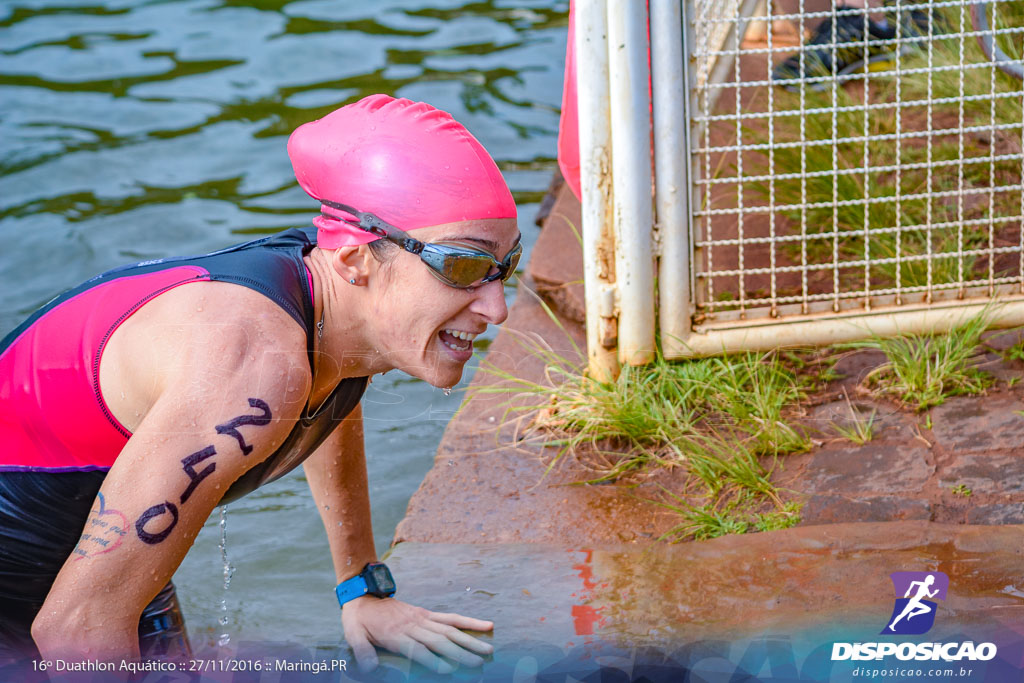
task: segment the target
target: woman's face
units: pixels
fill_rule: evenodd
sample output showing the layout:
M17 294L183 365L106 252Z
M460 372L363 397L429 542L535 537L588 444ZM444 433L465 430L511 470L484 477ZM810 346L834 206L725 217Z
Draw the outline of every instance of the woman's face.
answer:
M384 356L389 365L438 387L453 387L461 378L464 365L473 355L473 339L491 325L502 324L508 315L502 282L497 280L468 289L453 288L436 278L419 256L402 250L397 250L390 260L375 267L368 284L373 289L371 319L376 347ZM417 229L411 235L423 242L454 240L476 246L501 261L519 241L520 235L515 219L469 221Z

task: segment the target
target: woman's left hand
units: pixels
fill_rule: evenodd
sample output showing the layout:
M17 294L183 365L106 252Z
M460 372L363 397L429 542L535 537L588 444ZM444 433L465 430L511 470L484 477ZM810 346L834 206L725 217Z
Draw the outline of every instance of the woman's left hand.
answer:
M494 623L455 614L433 612L390 598L381 599L371 596L363 596L345 604L342 611L342 622L346 640L351 647L361 671L371 671L379 664L374 645L407 657L438 673L451 673L455 668L438 654L467 667L477 667L483 664L482 656L493 653L493 646L459 630L491 631Z

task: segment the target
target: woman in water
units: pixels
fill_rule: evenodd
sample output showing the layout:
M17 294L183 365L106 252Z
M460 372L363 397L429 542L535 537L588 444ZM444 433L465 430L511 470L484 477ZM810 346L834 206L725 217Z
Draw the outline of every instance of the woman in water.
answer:
M287 146L299 184L322 205L312 228L296 229L203 256L143 262L107 272L53 299L0 342L0 640L0 663L22 658L116 660L189 652L171 578L214 507L246 493L302 464L329 539L345 636L362 668L376 666L375 645L398 652L440 672L451 668L446 659L473 667L492 647L460 630L490 631L490 621L428 611L393 599L394 581L377 559L372 536L359 400L370 376L397 368L440 388L458 383L476 335L507 318L502 282L514 272L521 251L514 201L494 162L476 139L448 115L427 105L376 94L295 130Z

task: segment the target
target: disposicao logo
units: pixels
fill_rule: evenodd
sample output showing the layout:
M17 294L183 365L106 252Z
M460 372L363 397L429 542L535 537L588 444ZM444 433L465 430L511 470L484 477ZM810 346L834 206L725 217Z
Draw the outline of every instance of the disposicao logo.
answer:
M917 635L927 633L932 627L935 620L937 603L928 598L946 599L949 583L949 577L942 572L919 572L906 571L892 573L890 577L894 586L896 597L894 608L887 625L880 634Z
M890 574L895 593L895 604L886 626L879 635L920 635L928 632L934 625L937 608L936 600L946 600L950 580L947 575L940 571L924 572L903 571ZM833 643L832 661L847 660L880 660L892 655L901 660L986 661L995 657L998 651L994 643L940 642L909 643L881 642L851 643Z

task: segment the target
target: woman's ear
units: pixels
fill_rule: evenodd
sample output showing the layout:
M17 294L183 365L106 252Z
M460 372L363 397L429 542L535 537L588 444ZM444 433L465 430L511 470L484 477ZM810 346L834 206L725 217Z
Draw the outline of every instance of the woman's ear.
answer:
M334 250L331 259L331 264L336 273L345 281L353 285L361 286L367 284L370 276L376 270L371 266L375 262L367 245L338 247Z

